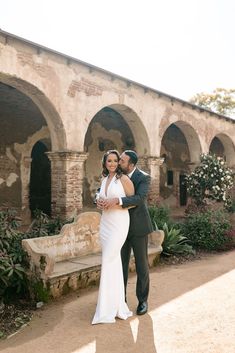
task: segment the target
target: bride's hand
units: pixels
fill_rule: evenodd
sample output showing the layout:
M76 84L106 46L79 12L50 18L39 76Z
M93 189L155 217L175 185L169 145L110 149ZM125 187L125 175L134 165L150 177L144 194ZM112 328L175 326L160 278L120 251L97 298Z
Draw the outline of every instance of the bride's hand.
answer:
M105 209L104 208L104 201L106 201L102 198L100 196L97 200L97 208L101 210Z

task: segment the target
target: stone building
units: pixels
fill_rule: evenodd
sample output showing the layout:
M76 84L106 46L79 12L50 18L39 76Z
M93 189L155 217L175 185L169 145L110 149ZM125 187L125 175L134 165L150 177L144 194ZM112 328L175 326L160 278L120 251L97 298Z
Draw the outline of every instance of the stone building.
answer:
M73 58L7 33L0 30L0 207L11 207L17 209L26 222L30 220L31 214L35 208L39 208L50 214L68 218L75 212L92 208L92 199L96 189L100 182L101 158L106 149L115 148L121 151L128 148L135 149L140 157L139 166L151 174L152 182L149 200L151 204L162 203L174 207L184 206L188 201L184 183L185 175L196 166L199 160L200 153L213 152L226 158L227 164L232 168L235 164L234 146L235 138L233 120L114 74Z

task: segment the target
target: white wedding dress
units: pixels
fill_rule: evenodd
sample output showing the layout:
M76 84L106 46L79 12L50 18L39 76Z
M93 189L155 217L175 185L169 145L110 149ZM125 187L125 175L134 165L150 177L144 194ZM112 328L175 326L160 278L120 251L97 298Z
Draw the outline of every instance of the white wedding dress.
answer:
M105 323L111 323L115 322L115 316L124 320L133 315L132 314L125 301L124 290L124 284L120 250L126 239L129 226L129 213L127 209L111 209L102 211L100 227L100 236L102 248L102 260L100 284L96 311L93 319L92 324ZM108 177L104 178L101 185L100 197L105 198L122 197L126 196L121 181L114 176L109 185L107 191L107 196L105 193L105 188Z

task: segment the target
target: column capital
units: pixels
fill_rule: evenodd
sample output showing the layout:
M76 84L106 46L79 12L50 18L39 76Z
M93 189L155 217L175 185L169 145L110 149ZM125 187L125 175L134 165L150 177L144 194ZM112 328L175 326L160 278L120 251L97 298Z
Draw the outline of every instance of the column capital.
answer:
M150 166L158 166L160 167L164 162L164 158L155 156L148 156L148 162Z
M31 162L32 161L32 157L28 156L24 156L23 159L24 161Z
M46 153L50 161L78 161L83 162L87 159L88 155L88 153L83 151L56 151L52 152L48 152Z
M191 173L192 172L193 172L197 166L198 167L200 164L200 162L190 162L188 165L188 167Z

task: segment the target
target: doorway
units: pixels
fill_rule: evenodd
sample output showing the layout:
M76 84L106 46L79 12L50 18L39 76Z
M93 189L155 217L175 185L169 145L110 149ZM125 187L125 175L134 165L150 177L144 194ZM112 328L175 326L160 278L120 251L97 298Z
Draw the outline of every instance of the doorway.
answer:
M51 171L50 162L46 154L48 150L47 146L42 141L38 141L34 146L32 150L31 156L32 160L31 164L30 185L30 208L32 216L35 210L38 209L46 213L49 217L51 214Z

